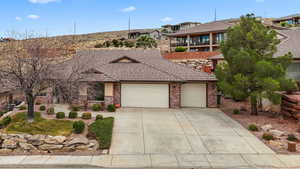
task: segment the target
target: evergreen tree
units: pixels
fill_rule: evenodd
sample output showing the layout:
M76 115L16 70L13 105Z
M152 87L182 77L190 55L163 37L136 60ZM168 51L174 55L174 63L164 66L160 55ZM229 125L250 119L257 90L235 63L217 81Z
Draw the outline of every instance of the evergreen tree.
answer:
M226 63L218 66L216 70L216 76L219 81L218 84L219 88L224 94L232 96L236 100L245 100L250 98L251 106L251 115L258 115L257 105L258 107L258 101L265 97L275 104L281 104L281 96L276 92L286 90L291 91L297 88L294 80L288 79L286 77L286 71L292 59L292 54L288 53L283 56L277 57L273 57L277 50L276 46L280 43L277 37L277 32L266 27L252 14L250 14L241 17L241 22L227 31L227 38L221 45L221 50L224 56Z

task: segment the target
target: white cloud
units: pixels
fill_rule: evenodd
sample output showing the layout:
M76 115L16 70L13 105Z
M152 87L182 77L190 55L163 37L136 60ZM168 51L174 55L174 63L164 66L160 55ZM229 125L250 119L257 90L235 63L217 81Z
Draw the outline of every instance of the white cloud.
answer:
M174 19L170 17L166 17L160 20L163 22L169 22L173 20Z
M36 4L46 4L52 2L57 2L61 0L29 0L29 2Z
M21 21L22 19L22 18L17 16L17 17L14 18L18 21Z
M132 6L130 6L121 10L123 11L121 12L131 12L136 10L136 7Z
M32 14L30 15L28 15L27 18L32 19L39 19L40 17L40 16Z

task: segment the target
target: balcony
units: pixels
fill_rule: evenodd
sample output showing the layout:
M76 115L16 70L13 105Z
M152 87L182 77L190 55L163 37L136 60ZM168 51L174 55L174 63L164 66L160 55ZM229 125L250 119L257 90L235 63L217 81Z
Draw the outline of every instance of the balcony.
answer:
M185 42L174 42L176 43L171 43L171 47L185 46L187 46L189 45Z

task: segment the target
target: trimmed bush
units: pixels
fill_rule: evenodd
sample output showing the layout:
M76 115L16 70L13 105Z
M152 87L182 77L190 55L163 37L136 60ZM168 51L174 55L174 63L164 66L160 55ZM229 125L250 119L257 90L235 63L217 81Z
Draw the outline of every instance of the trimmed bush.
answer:
M8 117L4 117L0 122L0 128L4 128L10 124L12 120L10 116L6 116Z
M293 134L289 134L287 138L288 141L297 142L299 142L299 139Z
M175 52L186 52L187 50L187 48L183 47L176 47L175 50Z
M99 114L99 115L96 116L96 120L103 120L103 116Z
M19 110L26 110L28 108L24 105L23 105L19 107Z
M102 110L102 106L99 104L93 104L92 106L92 110L95 111L101 111Z
M254 131L255 132L260 130L258 128L257 125L254 124L250 124L248 127L248 128L250 131Z
M59 119L64 119L65 117L65 113L63 112L60 112L56 113L56 118Z
M80 106L72 105L70 107L71 112L72 111L76 111L76 112L80 111Z
M55 114L54 107L51 107L47 109L47 114L50 115L54 115Z
M89 126L88 133L87 137L91 139L96 139L99 143L100 147L98 148L103 149L108 149L110 148L112 136L114 119L113 117L108 117L110 118L105 118L102 120L98 120L93 123Z
M34 104L38 105L41 105L41 102L37 102Z
M85 128L85 123L82 121L77 121L73 123L73 125L74 133L79 134L83 132Z
M70 111L72 112L69 112L69 118L74 119L78 117L78 113L74 111Z
M86 112L82 114L81 118L87 120L92 118L92 114L90 112Z
M46 106L42 105L43 106L40 106L39 110L41 111L45 111L46 110Z
M110 112L115 112L116 110L116 109L115 105L111 104L107 106L107 111Z
M273 140L275 139L273 135L270 133L264 133L262 137L263 139L268 141Z
M234 115L237 115L241 113L239 109L234 109L233 112Z

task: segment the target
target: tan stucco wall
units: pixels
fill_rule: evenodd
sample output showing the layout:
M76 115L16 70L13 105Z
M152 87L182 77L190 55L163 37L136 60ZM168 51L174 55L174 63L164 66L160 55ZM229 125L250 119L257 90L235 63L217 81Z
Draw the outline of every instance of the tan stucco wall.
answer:
M105 96L113 96L113 83L105 83L105 87L104 92L105 90Z
M80 83L79 90L79 95L82 96L86 96L87 95L87 91L88 85L86 83L82 83L81 85Z

